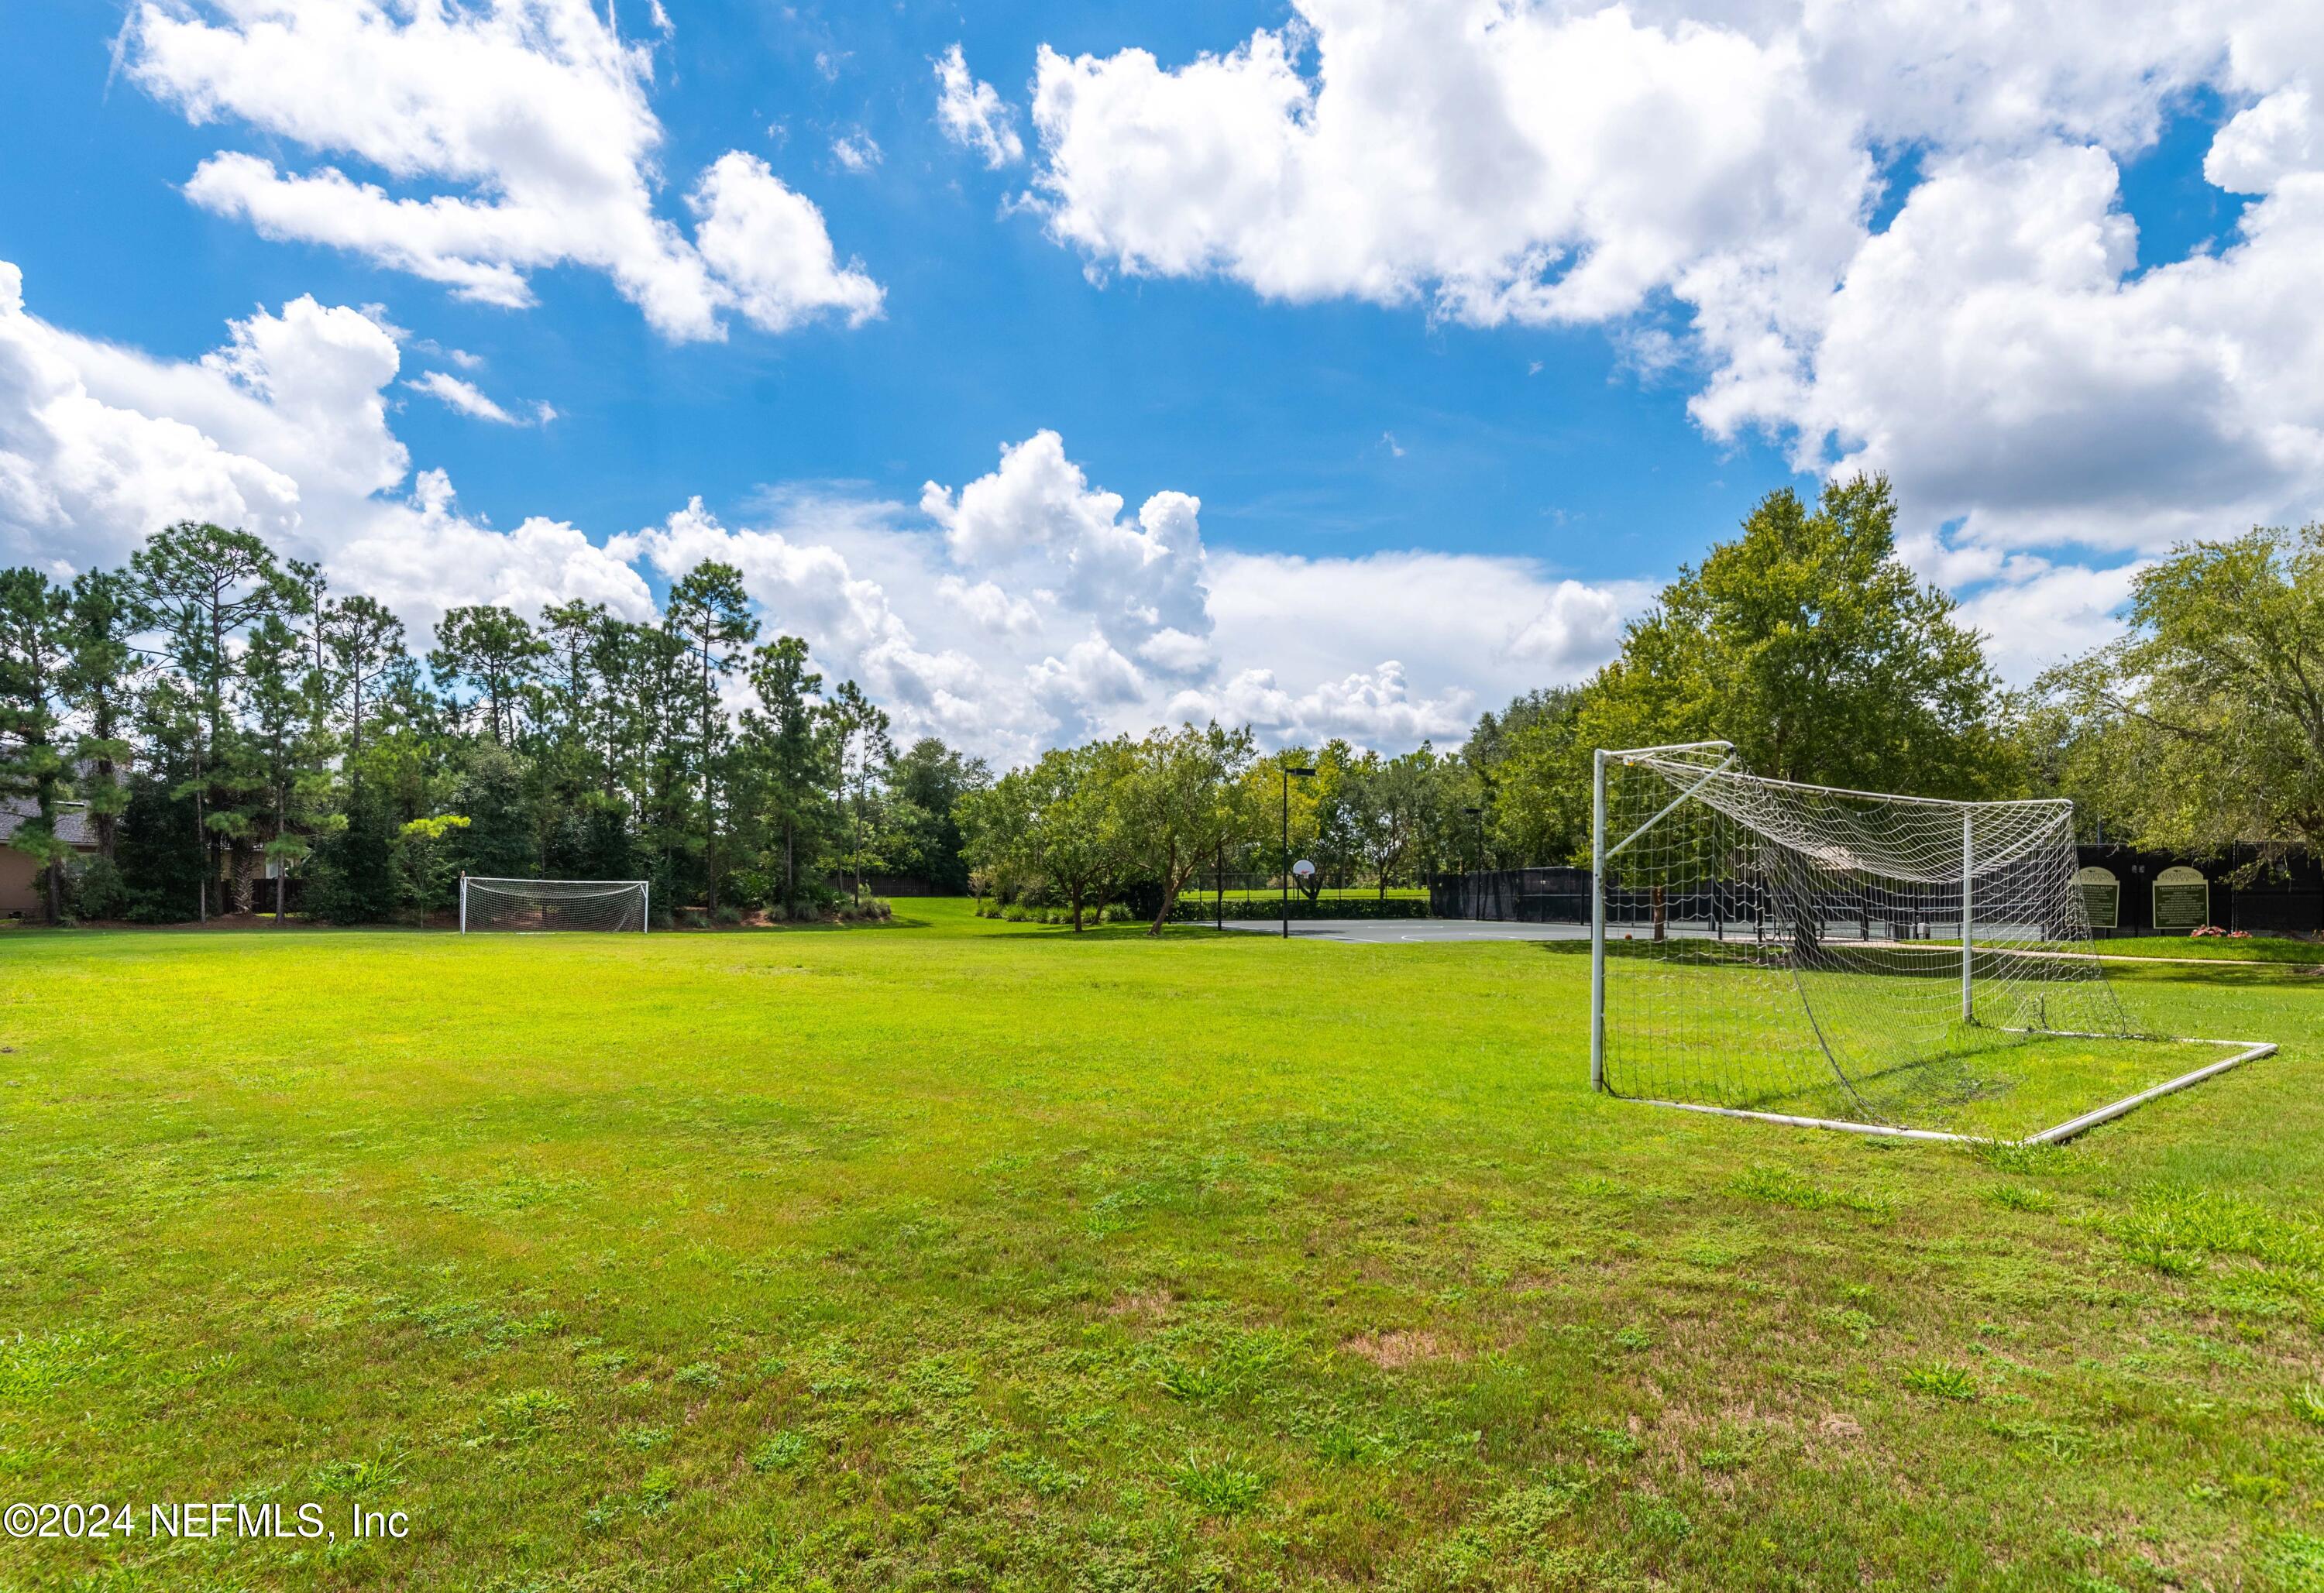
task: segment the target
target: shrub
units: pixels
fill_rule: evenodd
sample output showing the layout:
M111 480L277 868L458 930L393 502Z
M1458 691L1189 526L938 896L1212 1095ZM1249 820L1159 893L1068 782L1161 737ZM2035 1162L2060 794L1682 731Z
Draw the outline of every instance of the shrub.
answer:
M90 858L68 872L67 913L81 918L111 919L125 916L131 901L120 869L110 860L101 856Z
M740 908L732 905L722 905L712 916L715 923L722 926L734 926L742 924L743 916Z
M1012 923L1022 923L1027 921L1029 916L1028 909L1019 903L1012 903L1003 910L1001 916L1005 921Z

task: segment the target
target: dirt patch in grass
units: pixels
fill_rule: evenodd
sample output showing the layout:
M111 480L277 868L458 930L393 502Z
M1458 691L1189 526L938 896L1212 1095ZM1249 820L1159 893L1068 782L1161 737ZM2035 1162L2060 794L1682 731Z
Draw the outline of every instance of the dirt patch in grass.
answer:
M1104 1307L1104 1314L1110 1318L1120 1320L1159 1321L1167 1317L1176 1300L1175 1293L1167 1289L1127 1291L1118 1295Z
M1416 1364L1436 1360L1466 1361L1467 1351L1441 1340L1436 1334L1425 1331L1397 1331L1363 1334L1347 1340L1340 1346L1343 1352L1356 1355L1385 1369L1398 1369Z

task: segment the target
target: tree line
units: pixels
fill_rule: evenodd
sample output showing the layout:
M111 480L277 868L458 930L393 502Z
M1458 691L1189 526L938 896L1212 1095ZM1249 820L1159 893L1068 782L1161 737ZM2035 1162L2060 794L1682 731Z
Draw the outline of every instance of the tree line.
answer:
M295 879L304 912L350 923L441 911L461 874L650 879L656 900L730 920L747 908L785 916L855 907L870 877L908 872L939 889L1063 908L1078 926L1106 905L1133 902L1157 930L1203 877L1281 871L1293 854L1385 890L1462 869L1587 861L1592 750L1724 738L1755 772L1812 783L1968 798L2068 795L2087 833L2190 854L2257 843L2263 860L2297 843L2324 853L2324 529L2270 529L2186 546L2139 571L2123 636L2016 690L2006 689L1953 598L1918 578L1896 553L1895 499L1884 479L1858 476L1807 499L1778 490L1626 628L1618 656L1578 686L1543 687L1480 718L1457 750L1382 755L1338 740L1261 752L1250 728L1191 724L1054 749L1003 775L931 738L898 751L888 716L851 680L827 687L799 637L761 639L737 568L706 561L674 583L656 619L633 623L586 602L549 606L536 622L492 604L450 610L421 654L392 612L243 532L185 522L154 535L125 567L56 582L32 567L0 572L0 791L28 812L11 843L41 864L51 915L168 921L282 906ZM95 834L95 855L77 858L59 825L76 808Z
M1064 908L1077 930L1099 907L1134 896L1157 934L1180 899L1206 877L1257 871L1279 878L1289 861L1284 840L1323 870L1367 879L1379 891L1463 866L1478 856L1472 778L1461 760L1423 747L1395 758L1355 749L1343 740L1259 755L1251 730L1212 723L1056 749L963 798L959 823L978 894L1041 901Z
M282 558L248 532L185 521L152 535L124 569L86 572L60 585L33 567L0 571L0 792L26 810L11 843L39 864L50 916L170 922L284 907L295 879L303 912L341 923L375 922L443 910L461 875L650 879L656 897L730 918L743 906L794 915L860 903L867 876L905 870L965 889L953 809L960 793L988 780L985 766L929 738L899 752L886 714L851 680L828 687L799 637L761 638L737 568L706 560L674 583L657 619L635 623L583 601L549 606L535 622L503 606L473 604L447 612L422 654L388 607L363 593L335 594L318 566ZM94 833L94 855L79 858L63 828L69 815Z
M1896 551L1896 503L1882 477L1833 482L1811 502L1786 489L1763 498L1736 536L1681 573L1625 631L1618 656L1578 686L1543 687L1480 717L1457 750L1384 758L1336 741L1256 756L1246 736L1187 729L1056 750L974 796L963 813L969 857L992 888L1066 907L1074 919L1140 879L1184 889L1204 869L1280 870L1294 854L1386 887L1460 869L1589 863L1594 750L1725 739L1755 773L1812 784L1960 798L2071 796L2082 835L2196 856L2252 845L2262 870L2296 844L2324 856L2324 528L2259 529L2229 539L2191 542L2137 574L2124 635L2015 690L2006 687L1954 598L1917 577Z

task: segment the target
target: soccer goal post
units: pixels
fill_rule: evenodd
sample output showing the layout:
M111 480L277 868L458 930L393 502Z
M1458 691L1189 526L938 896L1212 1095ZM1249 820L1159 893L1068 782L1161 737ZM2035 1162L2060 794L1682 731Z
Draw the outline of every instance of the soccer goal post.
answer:
M540 933L566 931L648 932L650 914L650 884L641 880L604 880L508 879L463 875L460 883L460 932L492 931Z
M2272 1044L2157 1036L2132 1022L2097 955L2078 875L2070 803L2061 799L1970 802L1810 786L1752 776L1726 741L1596 752L1593 769L1590 1053L1592 1087L1655 1105L1914 1138L2054 1143L2275 1048Z

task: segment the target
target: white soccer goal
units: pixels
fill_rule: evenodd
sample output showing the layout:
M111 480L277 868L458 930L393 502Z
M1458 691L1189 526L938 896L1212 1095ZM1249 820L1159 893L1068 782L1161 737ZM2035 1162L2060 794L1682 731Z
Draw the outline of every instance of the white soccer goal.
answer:
M1596 753L1593 826L1591 1060L1592 1086L1626 1097L1689 1110L1915 1138L2054 1143L2276 1047L2263 1042L2196 1041L2139 1032L2098 962L2077 868L2070 804L2062 800L1966 802L1835 789L1752 777L1725 741ZM2189 1071L2190 1045L2221 1053Z
M463 934L475 931L549 932L561 931L647 932L650 891L647 881L509 879L462 876L459 925Z

